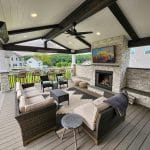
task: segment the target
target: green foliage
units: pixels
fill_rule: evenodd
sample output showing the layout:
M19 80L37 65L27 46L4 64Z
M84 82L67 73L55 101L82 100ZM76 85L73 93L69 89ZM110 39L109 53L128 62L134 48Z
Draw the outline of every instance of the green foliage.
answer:
M55 66L61 68L59 67L64 67L71 66L72 59L71 55L67 54L51 54L53 55L42 54L36 53L35 55L31 56L24 56L24 59L25 61L32 57L35 57L39 59L43 62L44 65L48 65L49 67L51 66ZM85 61L87 61L91 60L91 54L83 54L81 55L76 55L76 59L77 63L76 61L77 64L81 64Z
M83 54L81 55L77 55L76 58L77 62L75 63L80 64L81 64L86 61L90 61L92 58L91 54Z
M51 66L51 60L50 55L42 54L38 54L38 53L33 56L41 60L45 66L46 65Z

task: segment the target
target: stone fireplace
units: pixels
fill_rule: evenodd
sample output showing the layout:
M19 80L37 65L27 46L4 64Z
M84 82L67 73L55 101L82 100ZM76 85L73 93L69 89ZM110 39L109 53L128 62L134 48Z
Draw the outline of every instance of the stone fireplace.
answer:
M84 66L80 65L81 66L77 65L76 68L76 76L81 77L87 80L87 81L91 87L91 88L95 88L102 91L103 89L105 90L109 90L115 93L119 93L125 86L126 88L126 70L128 66L129 58L128 42L126 38L123 36L117 36L119 37L115 37L103 40L97 41L92 43L92 49L95 48L105 47L110 46L115 46L115 60L117 60L113 63L92 63L94 64Z
M113 76L113 72L112 71L108 71L96 70L95 73L95 86L97 86L105 89L112 90L112 86Z

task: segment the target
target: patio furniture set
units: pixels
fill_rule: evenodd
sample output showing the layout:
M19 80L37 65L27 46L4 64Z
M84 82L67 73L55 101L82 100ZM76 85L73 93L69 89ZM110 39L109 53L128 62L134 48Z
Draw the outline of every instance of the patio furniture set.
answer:
M57 124L57 111L59 108L59 104L67 100L69 106L69 94L65 92L60 89L54 89L50 91L50 95L46 95L45 93L41 93L35 88L34 84L24 84L16 83L16 89L15 87L16 97L16 115L15 117L19 124L21 129L23 142L24 146L33 140L51 131L52 130L56 130ZM104 97L101 97L89 103L84 104L75 108L73 114L69 114L65 115L61 118L61 126L66 129L72 129L74 134L75 144L75 148L77 149L76 139L76 135L75 130L82 126L85 132L93 139L96 144L99 144L100 140L111 130L115 127L121 122L125 119L127 106L123 104L125 107L124 111L121 115L118 112L118 106L114 105L111 101L118 101L119 99L128 103L128 99L124 93L121 94L113 96L108 99ZM108 102L102 102L106 100ZM63 141L63 135L62 138Z

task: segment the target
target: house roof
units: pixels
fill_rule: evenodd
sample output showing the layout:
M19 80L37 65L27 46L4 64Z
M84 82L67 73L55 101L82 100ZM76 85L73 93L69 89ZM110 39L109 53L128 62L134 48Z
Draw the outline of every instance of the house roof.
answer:
M95 0L75 0L64 0L62 5L62 0L42 0L44 1L37 0L35 4L35 0L25 1L21 0L21 1L16 0L10 1L12 0L6 0L0 2L0 20L5 21L9 32L10 43L21 41L25 41L29 39L36 39L41 38L53 40L58 44L53 47L51 52L55 51L55 47L60 50L66 48L76 50L89 48L89 44L95 41L117 36L121 35L125 35L129 41L138 42L141 44L150 44L150 29L149 31L150 22L148 14L150 14L150 1L148 0L101 0L103 1ZM92 34L85 35L84 39L77 38L65 33L72 25L75 20L77 23L76 29L81 32L86 31L92 31ZM34 32L19 30L20 34L17 33L18 29L26 29L28 28L34 28ZM35 27L42 27L45 26L44 30L35 30L34 26ZM31 13L37 13L37 17L32 19ZM44 41L43 42L43 49L41 47L41 52L45 48ZM51 47L51 43L48 47L47 52ZM26 46L21 48L27 50ZM100 35L95 34L100 31ZM36 51L35 49L31 49L31 51ZM140 40L144 40L144 42L140 42ZM15 49L19 50L19 46ZM50 26L46 28L47 25L52 25ZM57 48L59 44L61 47ZM14 47L10 46L13 50Z
M27 60L27 61L31 59L33 59L39 62L43 62L41 60L36 57L32 57Z

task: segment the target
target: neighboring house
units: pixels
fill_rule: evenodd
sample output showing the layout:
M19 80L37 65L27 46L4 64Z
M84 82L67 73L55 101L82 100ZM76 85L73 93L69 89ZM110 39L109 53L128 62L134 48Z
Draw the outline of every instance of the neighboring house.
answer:
M130 50L130 58L129 67L138 68L150 68L150 46L142 46L144 47L140 47L132 48Z
M39 68L43 67L43 62L37 58L33 57L29 58L26 62L26 66L28 66L32 68Z
M9 69L10 70L16 68L21 68L25 65L24 62L24 58L23 57L19 55L14 52L6 52L5 55L6 62Z

